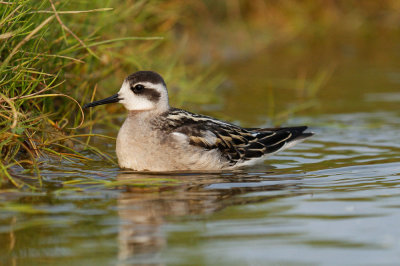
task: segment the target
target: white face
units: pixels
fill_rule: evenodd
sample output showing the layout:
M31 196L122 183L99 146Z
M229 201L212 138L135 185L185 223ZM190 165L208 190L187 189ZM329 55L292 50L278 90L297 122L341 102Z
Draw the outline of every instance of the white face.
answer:
M156 110L161 112L167 110L169 106L168 101L168 97L167 90L163 84L154 84L150 82L138 82L134 84L130 84L129 81L125 80L118 94L118 98L122 99L119 102L123 104L126 109L130 111L137 111ZM139 84L144 86L144 90L140 92L135 92L131 89Z

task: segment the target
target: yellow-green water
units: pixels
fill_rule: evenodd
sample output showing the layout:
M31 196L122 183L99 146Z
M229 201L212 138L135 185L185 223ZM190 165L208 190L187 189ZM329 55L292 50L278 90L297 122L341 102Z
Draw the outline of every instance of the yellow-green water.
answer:
M135 264L210 265L396 265L400 260L400 128L400 42L384 40L360 44L344 40L334 47L307 46L279 47L240 61L225 64L228 81L219 92L220 104L202 107L204 112L246 126L271 126L272 122L287 125L309 125L316 134L313 138L273 157L263 164L240 171L215 174L181 174L149 175L121 172L118 168L93 157L94 161L87 164L54 161L45 165L42 173L45 185L41 192L1 191L0 198L0 265L130 265ZM98 142L98 146L113 154L114 143ZM321 79L323 83L315 94L312 88ZM61 182L70 181L66 187L61 187ZM116 130L106 133L115 136Z

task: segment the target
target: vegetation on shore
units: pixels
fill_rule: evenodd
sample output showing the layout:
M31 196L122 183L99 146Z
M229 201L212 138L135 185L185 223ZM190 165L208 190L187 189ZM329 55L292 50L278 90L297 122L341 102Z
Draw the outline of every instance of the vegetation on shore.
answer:
M127 1L105 0L95 1L18 0L14 1L0 1L0 43L0 186L31 187L41 185L40 164L53 157L69 160L91 160L81 151L88 150L111 162L113 158L90 144L90 138L110 138L102 135L90 133L93 123L110 125L118 106L90 115L91 119L86 121L80 105L93 99L107 96L115 91L116 80L121 81L125 75L139 69L153 69L161 72L168 83L176 105L209 102L215 100L213 93L223 79L213 66L215 63L239 60L273 44L295 41L312 36L313 40L322 40L333 32L337 34L364 34L367 39L371 37L371 28L384 30L399 25L400 6L395 0L372 1L263 1L218 1L151 0ZM34 184L22 176L25 172L35 172Z

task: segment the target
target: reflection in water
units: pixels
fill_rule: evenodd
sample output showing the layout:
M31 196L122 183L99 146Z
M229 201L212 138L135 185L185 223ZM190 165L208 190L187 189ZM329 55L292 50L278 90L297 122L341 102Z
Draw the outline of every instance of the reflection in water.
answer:
M124 261L137 254L156 254L166 245L166 240L161 230L161 226L170 219L176 220L180 217L209 214L232 205L239 205L266 201L291 194L296 195L300 194L299 189L300 175L286 178L268 176L269 173L253 175L241 172L230 173L204 174L177 174L153 175L133 173L123 173L118 175L118 180L124 182L125 192L121 193L118 200L118 212L121 222L119 233L119 259ZM165 180L176 179L178 183L164 186L160 183L158 187L138 189L137 184L143 182L145 178L153 184ZM242 197L233 197L241 194L265 191L262 196L258 195ZM157 179L153 183L151 179Z

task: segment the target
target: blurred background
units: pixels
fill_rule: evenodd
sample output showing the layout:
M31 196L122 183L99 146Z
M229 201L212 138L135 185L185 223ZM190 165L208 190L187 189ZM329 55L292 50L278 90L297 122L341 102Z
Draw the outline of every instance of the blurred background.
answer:
M0 258L0 264L10 265L133 264L163 264L201 265L224 264L335 265L339 264L364 265L395 265L399 262L400 232L398 228L400 145L400 0L335 0L313 1L223 0L219 1L151 0L105 0L93 1L19 0L0 2ZM317 134L313 138L271 158L263 164L237 172L218 173L162 174L123 173L115 163L115 137L126 115L123 107L117 104L97 108L83 113L78 105L107 97L117 92L124 78L137 70L154 70L165 78L173 106L208 115L247 127L259 127L307 125Z
M150 0L142 1L27 1L5 2L0 5L3 14L2 41L2 58L7 59L2 65L4 95L11 98L17 95L35 93L30 90L20 89L26 86L42 89L52 82L52 91L66 94L75 98L81 103L88 102L97 85L95 98L101 98L117 91L124 78L136 70L149 69L157 71L166 79L174 105L208 113L215 112L229 120L239 119L242 123L263 123L267 114L273 124L279 125L287 119L289 114L311 108L323 108L322 113L336 107L340 98L353 96L368 88L356 85L371 76L367 73L358 72L360 66L371 66L370 70L389 64L398 47L400 4L394 0L371 1L297 1L293 0L277 1L243 1L239 0L221 1L183 1L179 0L163 1ZM51 99L60 104L52 105L46 104L50 98L36 98L37 106L31 106L35 111L55 113L54 122L61 118L73 119L69 110L76 109L75 103L59 97ZM330 79L350 71L354 78L351 91L334 84L336 79ZM318 97L327 97L335 105L318 105ZM96 110L101 122L113 124L101 110ZM53 17L32 36L28 36L49 17ZM113 113L119 106L108 106L107 112ZM238 101L243 101L238 112L235 107ZM80 119L79 114L73 123L77 125ZM296 106L288 106L287 101L294 102ZM265 113L262 119L256 117L261 113ZM383 78L377 72L375 78Z

